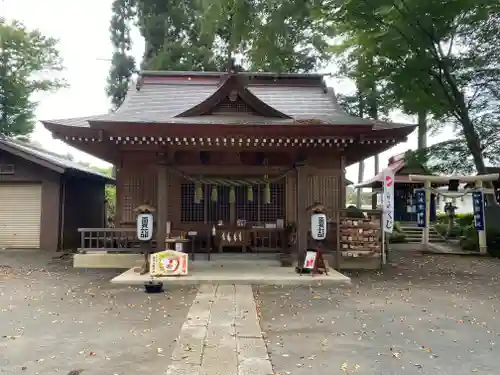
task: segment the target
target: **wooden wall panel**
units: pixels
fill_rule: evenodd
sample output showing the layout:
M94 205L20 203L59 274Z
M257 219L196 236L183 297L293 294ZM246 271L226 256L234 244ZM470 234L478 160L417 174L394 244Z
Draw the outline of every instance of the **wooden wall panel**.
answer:
M181 209L180 205L181 199L180 200L181 194L180 190L182 178L178 174L174 172L170 172L168 176L168 199L167 197L168 205L168 213L167 215L168 221L172 222L174 226L180 224L180 219Z
M135 214L133 210L138 206L142 204L148 204L156 208L157 201L156 186L157 171L155 165L146 166L128 162L130 163L123 163L122 167L119 172L120 180L121 217L119 219L121 223L131 223L135 222Z
M339 198L338 179L339 181L338 171L331 171L329 175L313 175L308 177L308 183L307 206L311 205L315 202L320 202L326 206L328 212L326 212L328 219L332 220L336 217L335 213L338 208Z
M311 168L309 173L308 182L308 192L306 205L308 206L317 201L327 205L327 215L330 220L335 220L335 213L345 196L341 186L343 184L341 176L341 170L337 168L331 169L321 169ZM286 182L286 219L288 223L296 223L297 217L297 204L296 200L297 188L297 182L295 172L291 172L287 177Z

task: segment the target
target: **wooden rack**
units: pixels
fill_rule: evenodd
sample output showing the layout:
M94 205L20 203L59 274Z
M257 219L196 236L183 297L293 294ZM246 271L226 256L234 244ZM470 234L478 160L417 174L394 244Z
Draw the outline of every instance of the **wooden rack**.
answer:
M358 258L363 259L381 259L382 246L381 237L381 218L380 211L372 210L368 211L363 211L364 218L348 217L349 212L340 212L339 231L339 248L341 258L346 259Z

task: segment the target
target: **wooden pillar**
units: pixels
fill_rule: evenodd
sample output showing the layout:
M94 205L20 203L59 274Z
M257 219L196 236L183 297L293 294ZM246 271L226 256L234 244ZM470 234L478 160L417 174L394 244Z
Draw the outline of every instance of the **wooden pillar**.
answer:
M478 232L479 252L479 253L484 255L487 254L488 249L487 248L487 243L486 230L479 230ZM475 186L478 190L482 190L483 188L483 181L479 180L475 182ZM484 193L483 195L483 218L482 218L484 225L486 225L485 221L484 212Z
M299 267L304 261L304 256L308 241L307 237L308 233L308 219L306 210L307 206L308 173L307 165L301 164L296 166L297 180L297 192L296 196L297 200L297 229L297 258Z
M423 229L423 239L422 237L423 243L423 249L426 250L428 249L429 240L430 236L429 237L430 219L430 211L431 189L431 181L427 180L424 182L425 196L425 226Z
M157 205L156 239L158 246L158 248L163 250L165 242L166 234L166 224L168 216L168 180L167 176L168 170L166 165L159 164L157 170Z
M115 227L120 227L123 220L123 203L124 194L123 196L124 178L124 173L122 173L122 169L120 164L120 167L115 168L115 181L116 187L115 202L115 214L113 219Z
M371 196L371 204L372 210L378 209L377 208L377 199L378 193L377 193L375 188L372 188L371 191L372 195Z
M346 171L345 166L345 156L342 154L340 162L340 186L342 190L339 193L338 203L337 207L337 211L334 216L336 221L336 226L335 224L336 232L336 245L335 268L337 271L341 269L341 263L340 228L340 210L345 209L346 207L346 192L345 175Z

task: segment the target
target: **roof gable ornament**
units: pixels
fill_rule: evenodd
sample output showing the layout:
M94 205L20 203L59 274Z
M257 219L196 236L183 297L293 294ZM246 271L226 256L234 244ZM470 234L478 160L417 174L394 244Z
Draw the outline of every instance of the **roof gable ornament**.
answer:
M231 102L236 102L239 98L260 115L267 117L271 117L285 119L291 119L292 117L272 107L257 97L246 88L247 77L232 71L221 75L221 82L219 87L216 92L202 102L174 117L189 117L207 115L223 101L227 99Z

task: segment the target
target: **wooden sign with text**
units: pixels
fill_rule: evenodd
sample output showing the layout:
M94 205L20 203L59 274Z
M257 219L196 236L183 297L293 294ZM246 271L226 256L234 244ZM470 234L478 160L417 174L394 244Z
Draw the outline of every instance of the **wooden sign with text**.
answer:
M298 270L298 274L309 274L313 275L316 274L324 274L328 275L327 267L320 249L307 249L304 260L304 262Z

